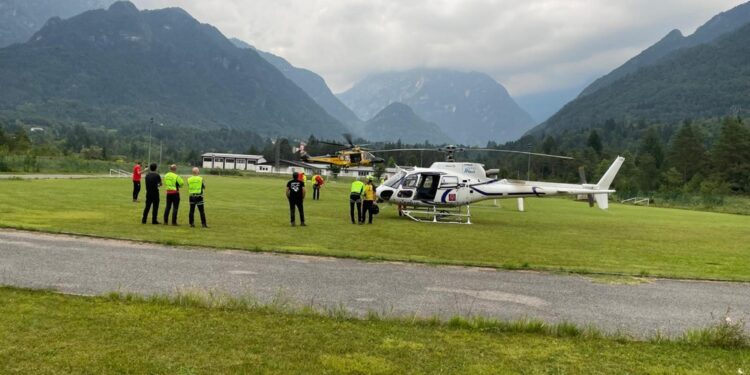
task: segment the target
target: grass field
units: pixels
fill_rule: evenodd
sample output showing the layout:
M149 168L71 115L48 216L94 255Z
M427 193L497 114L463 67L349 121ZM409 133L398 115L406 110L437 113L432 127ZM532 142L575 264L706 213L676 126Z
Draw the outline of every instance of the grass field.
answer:
M487 328L465 328L452 324L411 323L375 320L353 320L300 312L292 313L265 308L209 308L165 301L133 301L120 298L91 298L0 288L0 372L36 374L79 373L104 374L108 373L193 374L239 373L394 374L416 373L485 374L515 373L532 374L593 374L610 373L651 374L737 374L750 368L750 349L728 349L674 342L633 342L566 334L567 330L558 335Z
M565 199L527 199L527 213L515 211L515 201L502 201L503 208L492 207L490 203L473 207L473 226L419 224L398 217L394 207L384 206L374 225L356 226L348 222L348 182L330 183L323 188L321 201L306 200L307 228L290 228L283 179L268 177L227 177L207 176L206 207L210 230L192 229L187 226L187 199L183 198L180 214L180 228L139 224L143 205L130 202L131 185L128 179L0 181L3 197L0 203L0 226L56 232L64 232L174 244L395 260L578 272L594 272L635 275L750 281L750 217L693 211L613 205L608 212L589 208L585 204Z

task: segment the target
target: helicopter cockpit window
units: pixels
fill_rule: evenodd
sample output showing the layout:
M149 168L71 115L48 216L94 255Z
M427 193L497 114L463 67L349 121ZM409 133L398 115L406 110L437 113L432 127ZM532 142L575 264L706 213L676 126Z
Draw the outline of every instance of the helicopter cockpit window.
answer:
M384 182L385 185L392 188L398 188L398 187L406 175L406 173L402 171L400 171L395 175L388 179L388 180Z
M418 183L419 178L419 174L413 174L411 175L406 177L403 184L403 188L412 189L416 188Z

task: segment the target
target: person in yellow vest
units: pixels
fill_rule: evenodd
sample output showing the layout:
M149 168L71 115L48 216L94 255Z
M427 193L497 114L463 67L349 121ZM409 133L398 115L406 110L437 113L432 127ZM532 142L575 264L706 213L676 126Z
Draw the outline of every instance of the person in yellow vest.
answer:
M363 190L363 201L362 206L363 206L360 224L364 224L366 216L369 214L368 224L372 224L373 214L373 207L375 200L376 195L375 192L375 187L373 183L374 177L368 176L367 182Z
M163 222L167 226L171 207L173 208L172 215L172 225L177 226L177 218L180 199L179 188L185 185L184 184L183 178L176 174L177 166L173 163L169 168L169 172L164 175L164 184L166 192L166 207Z
M357 222L362 223L361 208L361 199L364 192L364 183L356 179L351 185L350 194L350 215L352 224L356 224ZM355 205L357 212L357 220L355 223L355 218L354 213Z
M312 177L313 193L313 200L320 200L320 189L324 183L323 177L318 174L316 174Z
M190 204L189 219L190 227L194 227L194 213L197 205L200 215L201 223L203 228L208 228L204 208L204 195L205 185L203 179L199 174L199 168L195 167L192 170L192 176L188 178L188 187L190 196L189 199Z

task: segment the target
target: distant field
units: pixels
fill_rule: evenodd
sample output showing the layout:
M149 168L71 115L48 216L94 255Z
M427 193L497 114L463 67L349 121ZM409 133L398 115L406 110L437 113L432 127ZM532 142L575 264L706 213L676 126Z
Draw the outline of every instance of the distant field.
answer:
M127 179L0 181L3 197L0 201L0 226L56 232L64 232L175 244L394 260L577 272L596 272L656 276L750 281L750 217L693 211L613 205L609 211L588 208L586 204L564 199L527 199L527 213L515 211L515 201L501 201L503 208L492 207L490 203L473 207L473 226L420 224L398 217L394 207L385 206L373 225L358 226L348 223L348 182L330 183L323 188L321 201L306 201L307 228L290 228L288 221L288 207L283 193L286 180L270 177L227 177L207 176L207 212L210 230L192 229L187 226L188 199L183 198L180 214L181 227L140 225L143 203L131 203L131 182Z
M518 329L474 328L456 324L438 324L346 319L335 314L327 317L309 313L276 311L264 308L207 308L185 303L126 301L121 298L91 298L0 288L0 373L36 374L79 373L219 374L230 373L309 374L476 374L521 373L590 374L613 373L646 374L740 374L750 366L750 351L674 342L633 342L578 335L572 326L553 334L539 332L531 325Z

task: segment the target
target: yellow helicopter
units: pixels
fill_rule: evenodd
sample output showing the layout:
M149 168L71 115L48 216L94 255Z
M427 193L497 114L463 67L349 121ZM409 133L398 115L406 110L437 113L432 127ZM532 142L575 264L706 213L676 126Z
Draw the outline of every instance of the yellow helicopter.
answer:
M375 156L367 150L362 147L367 145L354 145L351 134L342 134L347 141L348 145L323 141L319 141L320 143L343 147L342 150L336 151L334 155L311 156L305 152L305 145L303 142L297 150L300 154L301 160L305 162L318 163L334 165L344 168L363 166L372 166L379 163L384 163L384 159Z

